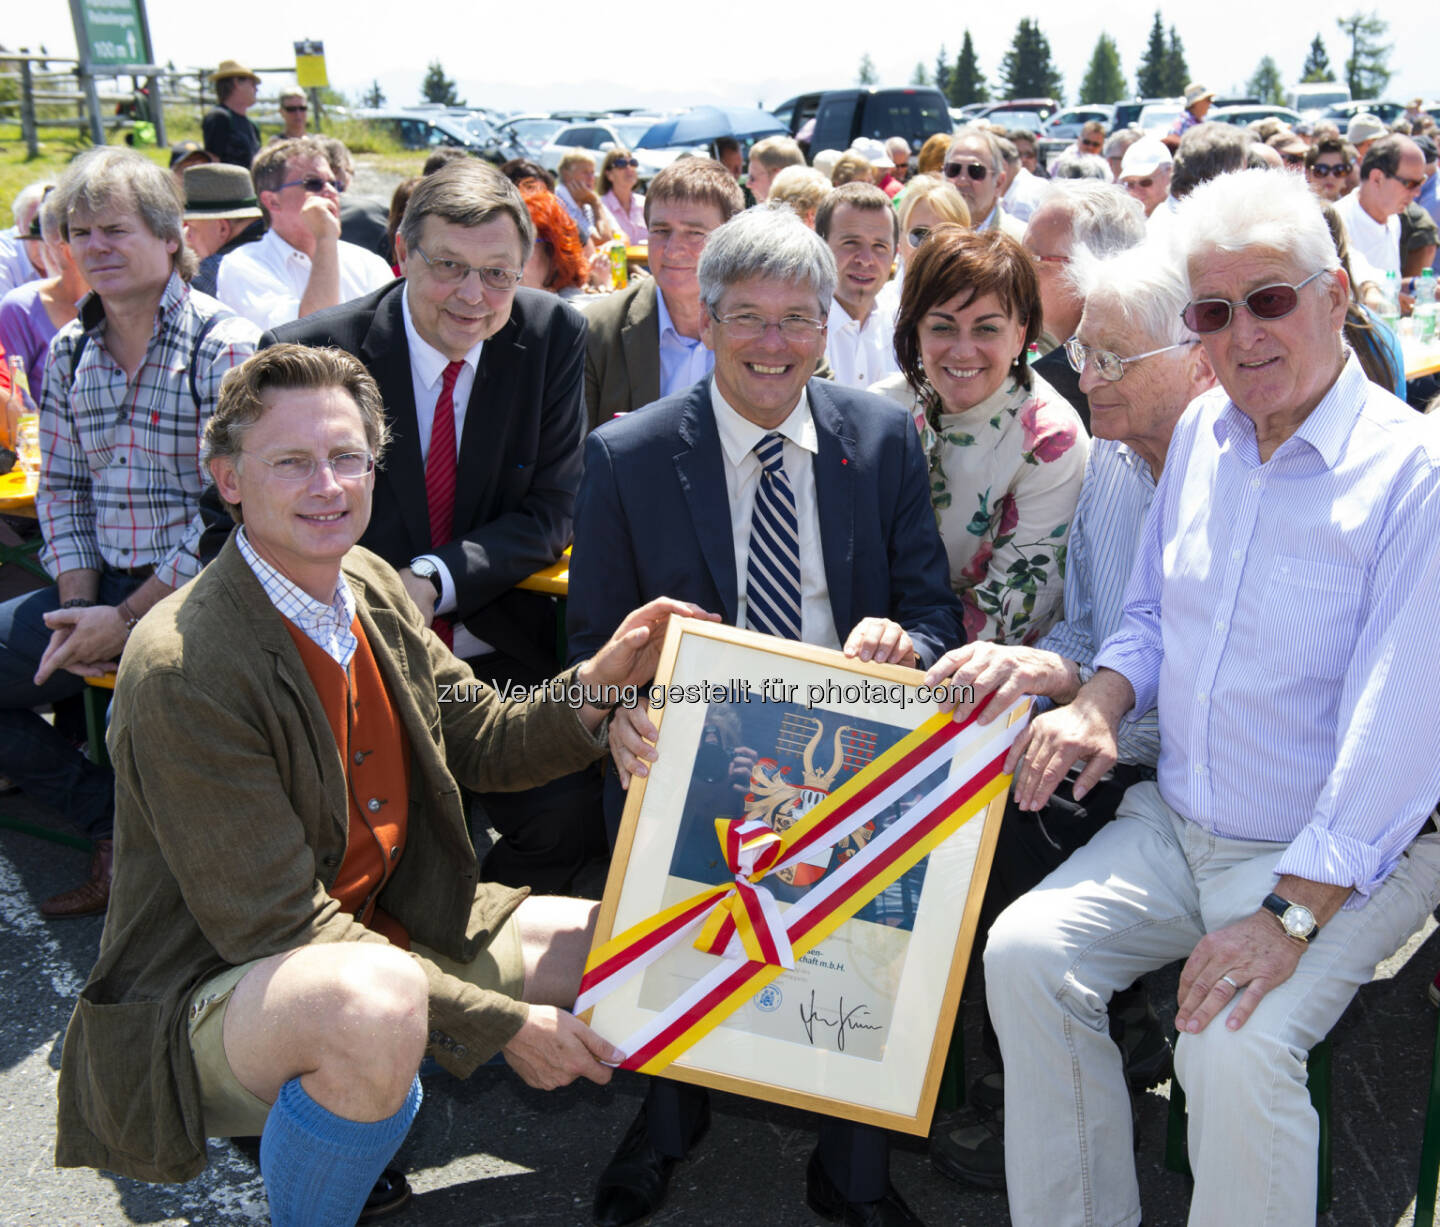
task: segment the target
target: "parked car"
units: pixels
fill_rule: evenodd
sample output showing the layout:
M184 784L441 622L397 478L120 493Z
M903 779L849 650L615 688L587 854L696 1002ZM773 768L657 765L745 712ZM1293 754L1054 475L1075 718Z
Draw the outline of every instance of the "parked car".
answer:
M442 146L457 146L498 165L517 153L507 152L510 146L499 138L483 117L472 115L461 118L433 109L415 111L407 109L369 108L355 111L355 116L374 127L387 132L407 149L416 150L433 149ZM471 124L483 125L483 131L477 132Z
M1331 106L1348 102L1352 99L1348 85L1340 82L1321 82L1317 83L1300 83L1292 86L1288 93L1287 103L1305 118L1314 118Z
M1297 111L1285 106L1261 104L1259 105L1236 105L1212 108L1206 115L1207 121L1221 122L1241 126L1272 116L1292 127L1302 119Z
M1110 131L1111 133L1138 123L1141 112L1148 106L1170 106L1176 108L1176 112L1184 107L1184 97L1148 97L1115 104Z
M943 93L931 87L900 88L861 87L822 91L796 96L768 109L798 137L807 124L814 123L808 138L808 150L847 149L857 137L868 137L883 140L896 135L904 137L916 152L933 133L951 133L955 126Z
M567 126L567 121L546 115L523 114L507 120L498 126L497 132L501 139L509 141L520 147L524 152L518 155L534 160L549 139Z
M1402 116L1406 108L1404 104L1392 101L1370 99L1338 103L1327 108L1321 117L1336 120L1343 131L1345 126L1354 115L1364 112L1376 115L1381 121L1388 125Z
M1165 102L1143 106L1134 122L1149 136L1162 137L1169 133L1185 109L1183 99L1172 102Z
M1083 125L1094 120L1105 124L1108 130L1113 120L1115 108L1112 104L1090 104L1079 107L1055 112L1045 123L1039 135L1046 139L1072 141L1079 137Z
M706 146L675 148L636 149L636 144L662 116L656 115L630 115L623 117L607 117L562 128L541 147L535 157L544 168L555 171L566 153L580 148L595 156L597 169L608 149L620 147L632 150L639 164L639 180L646 182L685 152L707 153Z

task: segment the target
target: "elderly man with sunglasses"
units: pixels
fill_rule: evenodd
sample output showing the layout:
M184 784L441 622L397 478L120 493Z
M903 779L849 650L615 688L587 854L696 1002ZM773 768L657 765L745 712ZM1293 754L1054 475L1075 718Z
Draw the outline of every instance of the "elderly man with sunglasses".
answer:
M956 134L942 167L944 176L965 200L976 230L999 229L1022 242L1026 224L1005 211L1001 199L1005 184L1004 162L999 144L990 132L977 128L962 128Z
M387 263L375 253L340 239L340 186L325 149L316 137L278 141L258 153L250 169L255 191L269 227L264 237L231 253L219 264L216 297L264 331L380 288L394 278Z
M1318 1124L1306 1090L1305 1053L1327 1033L1377 964L1422 923L1440 895L1440 838L1425 825L1440 787L1433 732L1440 720L1440 659L1431 649L1440 578L1440 428L1367 379L1342 338L1349 289L1317 202L1296 175L1247 170L1199 185L1179 208L1174 234L1192 298L1185 314L1222 386L1196 400L1176 426L1139 545L1121 624L1095 657L1096 672L1068 705L1037 717L1012 753L1018 807L1037 810L1077 761L1085 763L1072 793L1080 801L1117 759L1117 736L1153 710L1160 730L1157 778L1129 789L1112 824L994 922L985 958L988 1004L1006 1061L1006 1129L1029 1143L1006 1150L1011 1216L1016 1223L1135 1225L1142 1216L1130 1138L1129 1102L1106 1012L1111 995L1144 971L1181 958L1175 1072L1189 1099L1189 1151L1196 1178L1189 1222L1313 1223Z

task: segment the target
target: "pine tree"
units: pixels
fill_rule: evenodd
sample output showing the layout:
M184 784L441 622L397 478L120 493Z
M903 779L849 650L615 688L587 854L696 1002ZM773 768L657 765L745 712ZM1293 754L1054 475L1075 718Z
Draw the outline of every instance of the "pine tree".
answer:
M1052 63L1050 45L1037 23L1028 18L1021 18L1010 48L1002 59L1000 73L1005 95L1010 98L1052 97L1058 101L1063 100L1063 85L1060 75Z
M931 83L929 73L924 63L918 60L909 84L916 86L927 86Z
M1112 103L1126 97L1125 79L1121 71L1117 48L1112 38L1103 31L1099 36L1081 87L1079 98L1081 102Z
M1166 70L1166 94L1173 96L1183 95L1186 86L1190 83L1189 72L1184 53L1183 45L1173 24L1170 28L1165 60Z
M456 93L456 82L446 77L441 62L437 59L429 64L421 87L422 97L426 102L450 106L464 106L463 102Z
M1368 14L1358 11L1347 17L1337 19L1337 23L1351 44L1351 53L1345 63L1345 76L1353 98L1364 99L1377 97L1386 87L1392 74L1388 67L1388 59L1392 46L1379 41L1388 30L1388 25L1375 11Z
M1283 104L1285 97L1285 85L1278 66L1273 58L1268 55L1262 58L1247 85L1247 92L1257 97L1265 104Z
M952 72L944 44L941 45L936 58L933 83L941 93L948 93L948 89L952 76Z
M867 86L877 84L878 78L871 55L867 52L862 55L858 71L857 84Z
M377 80L372 80L372 85L362 94L361 105L368 108L380 108L386 105L386 97Z
M950 81L948 97L951 104L957 107L988 101L990 96L986 81L980 70L970 32L966 29L955 69Z
M1304 83L1333 82L1335 79L1321 35L1317 33L1311 44L1304 64L1302 68L1300 80Z
M1137 71L1136 86L1138 94L1142 97L1158 97L1169 93L1166 87L1168 80L1167 72L1165 35L1161 12L1156 10L1146 49Z

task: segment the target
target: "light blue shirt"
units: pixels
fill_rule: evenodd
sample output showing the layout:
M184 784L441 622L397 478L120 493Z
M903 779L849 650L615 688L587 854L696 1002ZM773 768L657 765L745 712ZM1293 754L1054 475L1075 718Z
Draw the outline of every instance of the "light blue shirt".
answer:
M1092 676L1097 648L1121 627L1128 583L1156 486L1147 461L1119 441L1096 439L1091 444L1083 485L1071 524L1064 585L1064 620L1054 625L1036 646L1077 662L1083 682ZM1117 737L1120 762L1154 767L1159 759L1159 718L1153 710L1123 724Z
M1440 170L1427 176L1416 198L1416 203L1426 210L1433 220L1440 226L1440 191L1437 191L1437 180L1440 180ZM1431 266L1440 276L1440 249Z
M1136 690L1136 713L1158 707L1161 748L1157 779L1165 801L1181 815L1220 836L1289 843L1275 871L1356 889L1346 906L1358 906L1387 876L1440 796L1440 653L1433 649L1440 599L1440 426L1367 380L1352 355L1335 384L1294 434L1261 464L1253 423L1218 388L1196 400L1178 423L1140 545L1120 631L1105 642L1094 664L1122 672Z
M666 305L664 294L657 288L660 372L660 394L662 398L687 389L700 380L710 375L714 364L714 354L699 340L684 336L675 329Z

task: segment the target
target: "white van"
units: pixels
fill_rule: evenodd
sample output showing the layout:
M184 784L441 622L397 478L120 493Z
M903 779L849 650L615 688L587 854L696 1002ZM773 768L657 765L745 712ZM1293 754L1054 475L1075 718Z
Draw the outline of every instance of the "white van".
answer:
M1309 118L1334 105L1351 101L1351 92L1346 84L1337 82L1300 83L1291 87L1288 98L1288 105L1303 116Z

